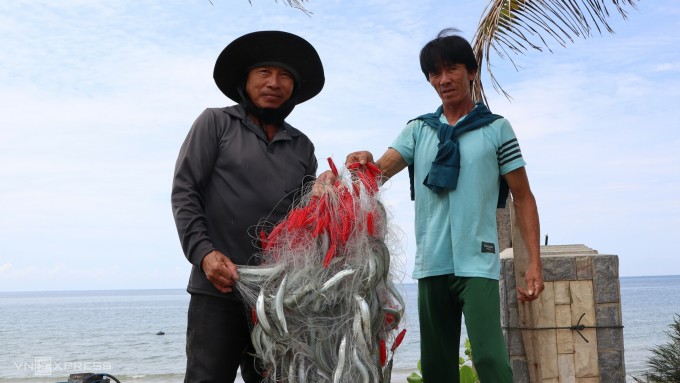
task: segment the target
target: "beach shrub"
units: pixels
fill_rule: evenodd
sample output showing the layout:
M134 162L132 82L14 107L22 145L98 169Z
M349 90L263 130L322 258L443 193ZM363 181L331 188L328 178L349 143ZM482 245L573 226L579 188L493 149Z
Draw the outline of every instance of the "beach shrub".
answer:
M680 315L676 314L674 321L670 326L670 330L665 332L671 340L669 342L651 349L652 355L647 362L649 370L646 374L647 379L652 382L676 383L680 383Z
M460 357L458 362L459 368L460 383L479 383L479 379L472 363L472 352L469 339L465 339L465 358ZM407 383L425 383L422 377L421 361L419 360L417 364L418 372L412 372L407 378Z

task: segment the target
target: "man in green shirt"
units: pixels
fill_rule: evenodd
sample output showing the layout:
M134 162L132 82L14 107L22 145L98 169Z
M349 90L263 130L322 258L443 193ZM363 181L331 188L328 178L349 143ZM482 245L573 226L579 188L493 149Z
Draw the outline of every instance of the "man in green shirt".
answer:
M418 296L423 379L427 382L459 382L458 359L462 314L465 322L473 353L473 362L482 383L512 383L513 379L500 324L499 276L500 268L495 214L499 201L504 202L508 187L512 194L522 236L528 247L530 262L526 273L527 289L517 289L521 301L533 301L544 290L539 249L539 222L536 203L530 187L519 145L509 122L500 116L492 114L483 103L474 103L470 88L478 68L470 43L446 29L436 38L425 45L420 54L421 69L443 103L436 112L423 115L410 121L388 150L375 163L388 179L407 167L412 167L412 179L415 198L416 256L413 277L418 280ZM372 154L366 150L349 154L346 163L373 162Z

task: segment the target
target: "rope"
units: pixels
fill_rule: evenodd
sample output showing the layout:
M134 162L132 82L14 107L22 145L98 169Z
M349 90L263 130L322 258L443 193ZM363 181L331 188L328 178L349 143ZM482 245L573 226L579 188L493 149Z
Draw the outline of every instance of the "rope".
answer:
M588 339L581 333L581 331L588 328L600 329L622 329L625 327L621 325L603 326L589 326L581 324L581 319L587 314L583 313L578 320L576 325L567 326L559 327L523 327L503 326L503 329L522 330L557 330L562 329L576 331L581 338L587 343L589 343Z

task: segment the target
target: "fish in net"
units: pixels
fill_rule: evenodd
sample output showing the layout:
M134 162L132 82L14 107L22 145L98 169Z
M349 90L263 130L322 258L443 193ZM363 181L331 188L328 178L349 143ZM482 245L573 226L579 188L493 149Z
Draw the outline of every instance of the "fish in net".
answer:
M389 237L387 213L379 197L380 170L372 164L347 166L340 175L329 157L330 167L338 177L334 185L322 185L323 192L309 190L282 221L269 230L260 230L261 249L258 266L238 266L239 279L235 286L249 312L252 342L263 372L269 382L325 382L370 383L389 382L393 356L407 330L399 328L404 314L404 302L393 281L390 252L385 240Z

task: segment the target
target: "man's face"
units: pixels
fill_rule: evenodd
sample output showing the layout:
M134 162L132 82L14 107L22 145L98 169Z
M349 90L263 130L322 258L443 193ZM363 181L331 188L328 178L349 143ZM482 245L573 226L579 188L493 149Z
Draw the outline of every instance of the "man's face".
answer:
M442 64L436 73L429 73L429 81L435 89L443 104L448 105L455 105L471 98L470 81L475 77L475 72L469 72L464 64Z
M290 72L280 67L274 66L260 66L251 69L248 75L246 83L246 91L253 103L260 108L271 108L275 109L279 107L292 96L294 85L294 78Z

